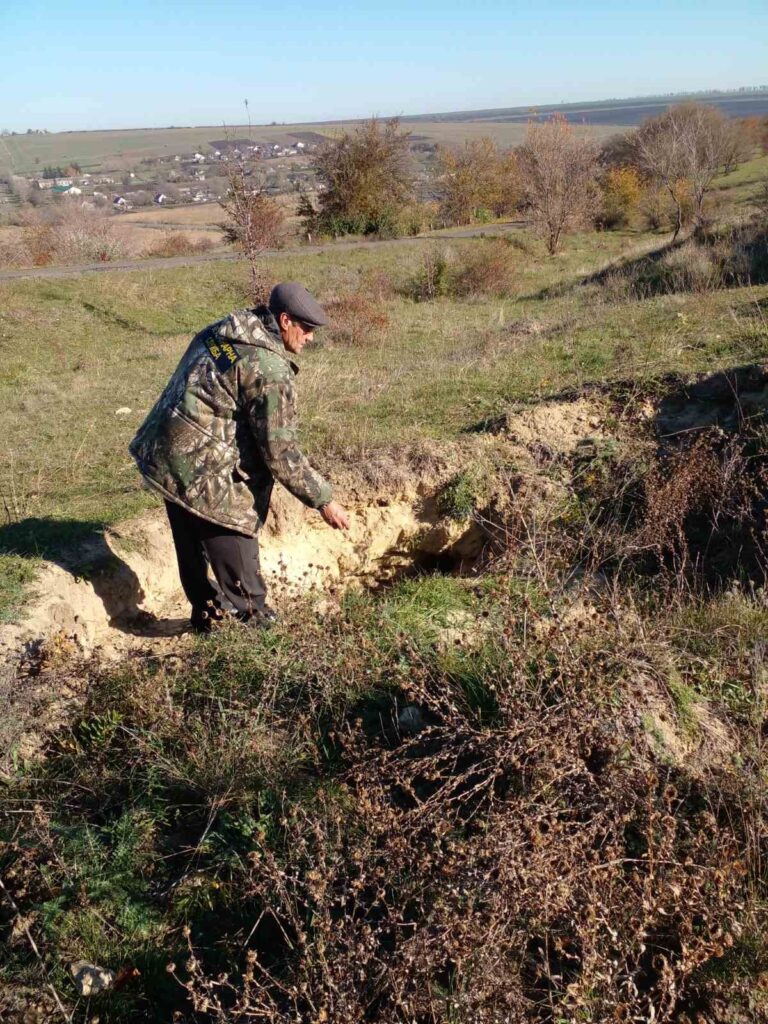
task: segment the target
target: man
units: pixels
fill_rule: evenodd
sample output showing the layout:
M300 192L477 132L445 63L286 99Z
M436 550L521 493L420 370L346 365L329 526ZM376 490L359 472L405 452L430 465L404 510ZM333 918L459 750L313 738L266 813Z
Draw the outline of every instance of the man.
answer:
M348 529L347 512L332 498L331 486L311 465L298 447L294 381L298 368L291 360L328 320L322 308L302 285L288 281L273 288L268 305L236 312L202 330L191 343L165 389L129 447L147 483L164 497L176 550L182 587L192 607L191 621L194 630L206 633L226 612L261 626L275 616L266 603L265 586L260 571L257 535L267 516L274 478L307 506L318 510L330 527ZM217 586L208 579L209 564Z

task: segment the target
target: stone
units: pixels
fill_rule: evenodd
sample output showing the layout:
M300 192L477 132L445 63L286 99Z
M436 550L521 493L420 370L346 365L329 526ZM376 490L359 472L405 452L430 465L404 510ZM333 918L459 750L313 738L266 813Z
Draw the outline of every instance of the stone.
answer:
M116 973L112 970L82 961L77 961L71 965L70 971L81 996L89 997L108 989L114 984Z
M419 708L413 705L408 705L401 710L398 714L397 720L399 729L402 733L411 735L417 733L426 727L423 715Z

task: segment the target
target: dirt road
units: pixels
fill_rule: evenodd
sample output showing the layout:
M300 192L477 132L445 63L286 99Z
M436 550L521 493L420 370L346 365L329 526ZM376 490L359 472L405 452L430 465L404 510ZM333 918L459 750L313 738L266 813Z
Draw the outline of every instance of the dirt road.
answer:
M185 256L124 260L72 266L51 266L0 271L0 282L6 281L42 278L65 278L78 276L85 273L99 273L117 271L143 271L176 268L221 261L238 261L243 259L242 254L228 251ZM366 249L405 243L417 243L426 240L445 240L503 234L525 227L524 221L515 221L458 230L439 231L413 237L388 240L372 240L336 241L321 245L302 245L267 251L265 255L282 255L290 252L315 254L333 250Z

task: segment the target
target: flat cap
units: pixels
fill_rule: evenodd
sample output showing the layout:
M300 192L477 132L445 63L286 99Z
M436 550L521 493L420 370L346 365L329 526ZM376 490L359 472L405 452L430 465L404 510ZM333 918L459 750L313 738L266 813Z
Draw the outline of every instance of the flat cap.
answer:
M277 284L272 290L268 304L270 311L277 320L283 312L311 327L320 327L328 324L329 320L324 310L309 292L300 283L287 281Z

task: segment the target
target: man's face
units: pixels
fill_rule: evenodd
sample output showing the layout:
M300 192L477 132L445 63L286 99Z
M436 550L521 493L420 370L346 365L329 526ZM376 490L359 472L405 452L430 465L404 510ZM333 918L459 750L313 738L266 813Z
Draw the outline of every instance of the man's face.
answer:
M306 343L312 341L314 328L293 318L283 311L280 315L278 322L281 336L286 349L293 354L299 354Z

